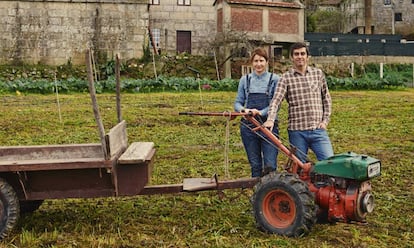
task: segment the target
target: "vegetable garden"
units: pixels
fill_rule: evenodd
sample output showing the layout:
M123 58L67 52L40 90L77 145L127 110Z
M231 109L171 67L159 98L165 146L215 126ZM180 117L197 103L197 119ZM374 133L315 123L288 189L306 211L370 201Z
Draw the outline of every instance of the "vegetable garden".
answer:
M123 198L47 200L35 213L23 216L16 231L0 243L5 247L410 247L414 245L414 184L411 180L414 176L414 121L412 117L414 106L414 89L393 87L387 90L356 91L332 90L333 114L329 129L335 153L353 151L374 156L382 161L382 176L373 181L376 206L366 225L340 224L333 225L317 224L306 237L290 238L262 233L256 229L251 212L250 198L252 191L246 190L218 192L214 191L189 194L127 197ZM177 184L187 177L210 177L215 174L227 179L249 177L250 170L240 139L237 120L229 121L221 117L201 117L179 116L178 112L197 111L230 111L235 95L233 88L223 89L207 89L200 86L213 84L195 80L194 88L173 89L166 87L145 88L148 90L124 92L122 98L123 115L128 124L128 135L131 141L154 141L157 151L151 184ZM97 142L99 138L86 90L67 90L72 94L62 94L64 86L58 86L59 94L36 94L18 87L11 90L3 90L0 117L0 141L2 146L23 145L81 143ZM110 128L116 121L115 96L103 87L98 99L105 128ZM280 113L281 136L286 142L286 107L284 103ZM53 80L47 91L35 93L53 93L56 85ZM281 156L279 166L286 162ZM122 80L124 87L129 84Z

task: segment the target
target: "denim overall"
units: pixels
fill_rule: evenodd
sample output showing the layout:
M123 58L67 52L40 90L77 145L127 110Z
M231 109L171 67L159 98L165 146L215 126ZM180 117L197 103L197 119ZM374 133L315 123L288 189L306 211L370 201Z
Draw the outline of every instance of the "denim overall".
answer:
M242 122L240 128L242 141L246 151L251 168L252 177L259 177L271 171L275 171L277 166L277 160L278 150L275 146L264 139L267 138L261 131L257 134L249 128L254 128L253 124L242 118ZM245 108L252 109L254 108L259 110L268 106L272 97L270 94L271 78L270 78L267 92L263 93L249 93L249 78L247 78L247 102ZM259 122L264 123L268 117L256 116ZM274 134L278 136L278 129L276 122L272 131Z

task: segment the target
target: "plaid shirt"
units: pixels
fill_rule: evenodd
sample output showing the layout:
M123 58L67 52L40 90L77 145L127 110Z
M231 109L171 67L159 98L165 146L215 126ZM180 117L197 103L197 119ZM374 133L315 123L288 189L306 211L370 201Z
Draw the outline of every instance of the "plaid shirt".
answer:
M278 83L272 100L269 107L269 113L268 120L273 120L276 118L277 110L284 98L286 98L288 105L288 130L315 130L322 121L327 125L330 119L332 103L325 77L322 70L308 66L305 74L303 75L295 70L293 68L283 74Z

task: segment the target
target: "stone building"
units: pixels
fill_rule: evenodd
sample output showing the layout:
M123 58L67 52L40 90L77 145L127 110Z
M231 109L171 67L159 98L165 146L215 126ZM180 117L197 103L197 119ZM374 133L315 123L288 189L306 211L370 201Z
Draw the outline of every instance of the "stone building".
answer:
M185 52L191 54L198 55L207 54L210 50L209 43L214 38L216 31L215 18L215 11L211 0L150 0L149 11L149 26L152 34L154 46L162 53L172 54Z
M93 49L98 59L112 59L118 53L123 60L141 57L144 53L145 46L149 43L155 53L174 54L185 52L196 55L205 55L212 52L212 47L217 35L218 26L221 33L248 28L241 23L249 25L254 28L246 30L252 40L263 40L269 45L303 40L303 6L296 2L280 0L227 0L221 1L205 0L89 0L23 0L19 1L0 1L0 31L2 35L0 39L0 63L38 63L56 65L67 63L84 64L85 49ZM232 20L232 30L226 30L224 26L230 23L226 20ZM221 23L217 26L217 13L220 13ZM260 24L255 18L260 18ZM247 17L248 21L242 19Z
M400 34L404 36L410 35L410 34L414 36L414 0L387 0L375 1L371 0L372 12L372 26L373 33L378 34Z
M290 44L294 42L303 41L304 31L304 7L299 1L286 1L244 0L216 0L214 3L217 13L217 20L216 22L218 35L225 34L232 34L240 39L244 39L249 42L255 41L260 44L279 47L285 44Z
M318 8L322 10L330 10L344 12L343 29L339 31L343 33L368 34L400 34L404 36L414 35L414 0L381 0L377 1L371 0L340 0L338 5L338 0L324 0L318 3Z
M255 1L251 0L215 0L214 5L217 12L216 16L217 34L216 38L218 44L222 43L225 56L229 59L236 50L251 48L250 46L262 46L267 47L270 55L274 58L279 58L286 54L290 44L304 40L304 7L300 2L292 1L271 1L259 0ZM230 61L226 59L225 70L226 77L230 77L231 73L231 68Z

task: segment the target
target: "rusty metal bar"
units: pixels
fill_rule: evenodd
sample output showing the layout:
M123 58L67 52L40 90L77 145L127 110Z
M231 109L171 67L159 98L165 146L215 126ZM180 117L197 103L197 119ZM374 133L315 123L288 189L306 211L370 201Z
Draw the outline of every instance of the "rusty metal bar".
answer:
M230 117L245 116L249 114L250 113L246 113L225 111L223 112L180 112L179 115L190 115L207 116L219 116Z
M177 184L155 185L145 186L139 194L140 195L166 194L177 193L185 193L205 191L214 190L237 189L242 188L242 189L249 188L253 188L256 183L259 182L260 178L247 178L243 179L230 180L222 181L218 181L216 186L211 188L202 189L189 191L183 191L183 184Z

